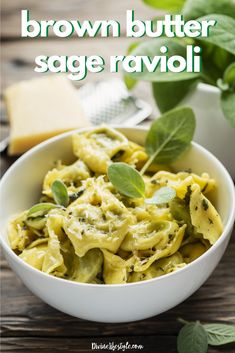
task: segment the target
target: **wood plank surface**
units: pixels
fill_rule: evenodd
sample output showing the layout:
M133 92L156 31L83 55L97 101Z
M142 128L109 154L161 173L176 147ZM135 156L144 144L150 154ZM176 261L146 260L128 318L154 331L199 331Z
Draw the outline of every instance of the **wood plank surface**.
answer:
M169 353L176 353L176 336L164 336L154 335L152 336L138 336L130 338L125 336L120 339L113 337L102 339L89 340L85 338L80 339L60 338L53 339L49 338L39 339L25 338L20 341L13 338L9 339L5 345L6 339L3 339L3 345L4 352L33 353L31 352L50 353L63 353L67 352L82 353L95 352L91 349L93 341L98 344L121 344L125 345L126 343L142 345L144 349L126 350L126 352L158 353L166 352ZM222 348L210 347L208 353L234 353L234 348L232 345L228 345ZM101 349L96 352L112 352L112 350Z
M72 353L75 346L78 352L86 352L90 351L91 342L110 342L114 341L118 343L127 341L145 345L144 352L175 352L176 336L181 326L177 320L178 316L188 320L200 320L204 322L226 322L235 323L235 288L234 284L235 252L235 233L232 240L221 262L213 274L203 286L191 297L173 309L158 316L142 321L120 324L113 324L93 323L66 315L52 308L33 295L28 290L10 269L3 257L1 265L2 289L2 300L3 304L1 323L1 332L3 339L3 346L6 351L30 352L30 349L39 349L45 352L49 352L52 345L55 352L60 352L62 342L64 347L68 347L68 351ZM230 345L219 351L223 352L231 352L235 349L234 345ZM211 348L209 352L216 352L217 350Z

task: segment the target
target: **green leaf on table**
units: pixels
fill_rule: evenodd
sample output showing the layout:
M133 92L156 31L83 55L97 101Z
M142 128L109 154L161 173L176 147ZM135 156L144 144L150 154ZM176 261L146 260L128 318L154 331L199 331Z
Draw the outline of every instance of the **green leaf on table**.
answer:
M27 217L31 218L35 218L38 217L43 216L48 213L51 209L60 207L61 206L51 203L40 203L36 204L30 208L27 214Z
M208 341L209 345L216 346L222 345L230 343L235 342L235 325L222 324L218 324L214 323L216 324L204 324L203 326L207 333L208 337Z
M149 198L145 199L145 203L150 204L154 204L158 205L167 203L174 199L176 195L176 191L173 189L169 187L163 187L159 189L158 189L151 198Z
M188 323L181 329L177 338L177 347L178 353L206 353L208 349L208 341L207 334L203 326L198 322L194 323Z
M153 82L152 85L153 95L159 109L162 113L163 113L175 107L189 92L191 90L196 86L197 80L198 79L190 79L188 80L177 81L167 82Z
M159 49L163 46L166 46L168 49L167 56L170 57L174 55L178 55L186 58L186 47L175 40L163 38L155 38L155 39L142 42L131 52L132 55L137 56L142 56L149 57L150 61L156 56L163 56ZM164 72L164 73L160 71L160 67L158 64L154 72L149 72L144 64L143 72L126 73L126 75L133 78L133 79L150 81L151 82L162 82L177 81L186 80L199 77L200 73L192 73L185 71L177 73L171 72Z
M119 162L111 164L108 168L108 175L109 179L119 192L124 195L133 198L140 198L145 197L145 184L143 179L137 170L125 163Z
M197 21L199 22L207 20L215 20L216 22L215 26L209 28L209 36L207 37L197 37L197 40L206 42L207 43L211 43L221 48L222 48L235 55L235 19L225 15L213 14L198 18Z
M69 197L67 189L65 185L62 181L58 180L55 180L52 184L51 189L53 197L56 203L57 204L62 206L67 207L69 203Z
M235 18L235 5L233 1L229 0L218 0L220 1L212 0L186 0L182 9L182 13L184 16L185 20L196 19L203 16L211 14L217 14L226 15Z
M180 12L185 1L186 0L143 0L144 3L158 9L166 10L170 12Z
M231 124L234 128L235 126L235 91L226 90L228 91L223 91L221 95L221 104L222 110L226 118Z
M147 152L150 157L142 169L140 174L143 174L153 162L167 164L176 160L189 146L192 140L194 134L196 122L194 113L192 109L188 107L178 107L167 112L153 122L146 138L145 147Z

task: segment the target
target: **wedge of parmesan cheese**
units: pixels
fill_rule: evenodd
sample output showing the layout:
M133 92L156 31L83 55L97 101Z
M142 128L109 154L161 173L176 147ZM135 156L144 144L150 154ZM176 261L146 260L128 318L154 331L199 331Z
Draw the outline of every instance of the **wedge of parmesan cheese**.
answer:
M89 120L85 117L75 89L71 83L66 77L62 76L49 76L21 82L15 84L6 89L5 94L5 99L8 117L10 124L10 143L8 151L9 155L15 155L20 154L46 139L63 132L78 128L89 126Z

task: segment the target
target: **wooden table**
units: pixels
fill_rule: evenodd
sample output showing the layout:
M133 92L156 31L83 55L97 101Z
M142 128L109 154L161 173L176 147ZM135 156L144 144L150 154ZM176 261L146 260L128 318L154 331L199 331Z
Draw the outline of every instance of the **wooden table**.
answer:
M102 343L123 343L127 342L144 345L142 352L151 353L171 353L176 352L176 336L181 326L177 321L178 316L188 320L200 320L206 322L235 322L235 287L234 283L235 251L234 231L232 240L221 262L209 280L193 295L183 303L165 313L147 320L125 324L105 324L93 323L71 317L60 312L48 306L32 294L28 290L11 270L3 257L1 262L2 296L2 351L6 352L43 353L66 352L91 352L91 342ZM124 54L125 50L131 41L124 38L125 20L125 9L135 9L136 16L143 19L152 18L155 14L151 9L146 7L138 0L121 0L117 1L103 0L72 0L51 2L44 0L38 2L31 0L3 0L2 23L3 47L2 59L3 75L3 89L10 84L25 79L37 76L32 69L35 56L42 54L50 55L55 54L100 55L107 59L109 55ZM114 18L121 22L123 30L120 38L110 39L102 39L98 37L94 39L79 39L74 37L65 39L59 39L50 35L48 39L42 39L24 40L20 38L20 9L29 9L34 19L91 19ZM149 85L141 84L136 90L136 94L153 104ZM9 158L5 152L1 157L2 174L15 159ZM2 135L8 134L8 127L5 121L4 107L1 102L2 120ZM108 70L98 76L94 75L89 75L86 81L108 78L110 75ZM230 345L219 349L210 348L208 352L234 352L234 348Z

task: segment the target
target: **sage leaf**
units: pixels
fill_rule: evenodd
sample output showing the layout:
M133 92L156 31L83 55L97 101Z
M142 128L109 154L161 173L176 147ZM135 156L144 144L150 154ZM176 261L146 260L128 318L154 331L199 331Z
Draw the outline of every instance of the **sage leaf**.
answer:
M199 22L207 20L214 20L216 21L216 25L212 27L210 27L209 32L209 36L207 37L197 37L197 40L206 42L211 43L221 48L222 48L235 55L235 19L225 15L213 14L209 15L207 15L203 17L198 18L197 21Z
M179 55L186 58L186 47L182 45L176 41L171 39L161 38L155 38L155 39L142 42L130 53L134 56L144 56L149 57L152 61L155 56L162 56L160 49L162 46L166 46L168 49L167 56L170 57L174 55ZM185 80L199 77L200 73L189 72L185 71L177 73L171 72L161 73L159 64L156 68L154 72L149 72L144 64L142 72L125 73L128 76L138 80L144 80L152 82L164 82Z
M163 187L159 189L158 189L151 198L149 198L145 199L145 203L150 204L154 204L158 205L170 202L171 200L175 198L176 194L176 191L173 189L169 187Z
M153 95L159 109L162 113L167 111L175 107L192 89L196 87L196 85L197 79L191 79L187 80L167 82L153 82L152 85Z
M57 204L62 206L67 207L69 203L69 197L66 186L65 185L62 181L58 180L55 180L52 184L51 189L53 197L56 203Z
M167 164L172 162L179 158L189 145L193 137L195 129L195 116L192 109L188 107L179 107L169 111L154 121L147 135L145 146L147 152L150 157L142 169L140 174L144 174L153 161L162 164Z
M158 9L166 10L170 12L179 12L181 9L185 1L186 0L143 0L144 3Z
M28 210L27 217L30 218L34 218L38 217L43 216L48 213L51 209L60 207L61 206L51 203L39 203L33 206Z
M235 91L231 91L227 90L228 91L223 91L221 95L221 107L224 114L226 118L231 124L234 128L235 126Z
M181 329L177 338L177 347L178 353L206 353L208 349L208 340L206 331L202 325L198 322L194 323L189 323L187 324Z
M216 346L217 346L230 343L235 342L235 325L222 324L218 324L214 323L216 324L204 324L203 326L207 333L208 337L208 341L209 345Z
M226 69L224 73L223 81L231 86L232 88L235 87L235 62L233 63L231 63Z
M221 91L225 91L229 90L229 84L225 82L221 79L218 79L217 82L217 86Z
M126 86L128 89L129 90L133 89L136 85L138 81L132 78L132 77L125 74L124 77L124 82ZM127 55L130 55L135 48L141 43L139 42L135 42L133 43L129 46L127 51Z
M120 193L126 196L133 198L141 198L145 196L145 184L143 179L137 170L130 166L125 163L120 162L114 163L109 166L108 171L108 177L111 182Z
M182 13L184 17L185 20L197 19L199 17L210 14L220 14L230 16L235 18L235 4L230 0L218 0L220 1L212 0L186 0L182 9Z

